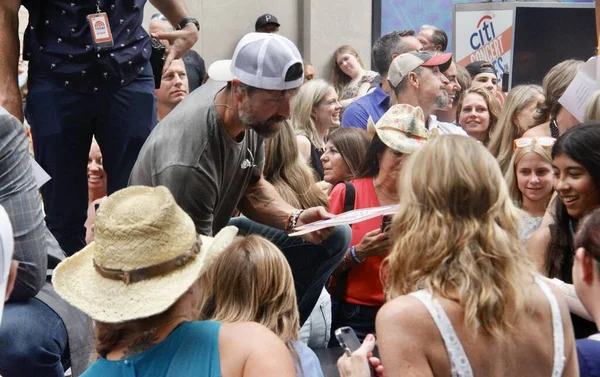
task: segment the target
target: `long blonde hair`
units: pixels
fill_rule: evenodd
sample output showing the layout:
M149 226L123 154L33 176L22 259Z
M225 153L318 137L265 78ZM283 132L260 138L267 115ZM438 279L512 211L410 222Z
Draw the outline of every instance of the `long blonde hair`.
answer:
M523 148L519 148L513 155L510 161L505 177L510 195L513 202L518 208L523 208L523 196L518 186L517 175L516 177L517 172L516 167L520 160L528 153L536 153L545 161L552 165L551 149L543 147L535 141L529 145ZM548 199L550 200L551 195Z
M299 325L299 315L292 273L287 260L279 249L266 239L255 235L244 237L237 237L233 242L217 259L201 278L201 286L205 293L201 296L200 309L200 320L210 319L229 323L250 321L260 323L275 333L285 344L294 357L299 360L292 342L298 339Z
M291 125L288 121L284 121L280 131L276 136L265 141L265 156L264 175L265 179L271 183L286 202L297 208L304 209L319 206L328 206L328 200L326 194L317 187L315 178L309 166L299 160L299 154L295 136Z
M507 188L496 161L483 145L471 138L457 135L443 135L432 139L409 158L402 170L399 185L401 207L394 217L392 229L396 241L391 253L384 261L382 276L387 278L385 286L387 300L421 289L426 289L445 298L457 299L464 309L465 323L468 328L502 338L505 330L514 330L525 303L522 287L533 277L533 269L521 245L518 234L519 212L510 199Z
M523 135L528 130L514 123L515 116L522 111L534 101L536 96L543 94L542 88L537 85L521 85L513 88L507 96L495 128L491 135L490 141L488 145L488 149L497 159L503 174L505 174L509 167L511 158L513 154L513 141Z
M291 106L292 112L291 121L297 135L301 135L307 137L312 144L318 149L325 149L325 144L323 139L318 133L317 125L311 115L314 107L318 105L325 96L331 86L327 81L320 79L313 79L301 86L297 95L293 97Z

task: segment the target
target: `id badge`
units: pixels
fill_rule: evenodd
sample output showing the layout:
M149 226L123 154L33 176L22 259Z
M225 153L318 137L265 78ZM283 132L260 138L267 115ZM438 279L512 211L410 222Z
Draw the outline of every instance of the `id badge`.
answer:
M89 23L93 41L96 46L103 48L108 47L112 47L114 44L111 30L107 15L105 12L97 12L99 13L89 14L87 17Z

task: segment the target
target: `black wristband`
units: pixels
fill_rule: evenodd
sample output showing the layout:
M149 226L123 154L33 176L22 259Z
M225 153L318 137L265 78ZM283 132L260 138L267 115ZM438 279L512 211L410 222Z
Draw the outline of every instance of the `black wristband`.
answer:
M193 17L186 17L178 24L177 29L178 30L180 30L184 28L188 23L193 23L197 28L199 32L200 30L200 25L197 19Z

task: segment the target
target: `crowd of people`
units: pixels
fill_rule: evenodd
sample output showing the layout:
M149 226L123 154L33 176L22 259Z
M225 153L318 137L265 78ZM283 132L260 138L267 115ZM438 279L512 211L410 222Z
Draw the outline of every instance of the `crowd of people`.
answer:
M517 85L504 94L492 64L478 60L462 68L447 51L448 37L443 30L430 25L387 33L373 43L373 72L352 46L342 45L331 54L331 78L320 77L293 42L279 34L281 25L272 13L257 18L254 31L239 40L231 59L215 61L206 69L203 59L191 49L201 28L180 0L152 2L161 13L152 15L148 34L142 27L143 5L122 0L76 3L23 1L29 12L29 27L21 44L28 71L19 63L18 14L21 0L8 0L0 4L1 85L0 90L0 297L0 376L286 376L325 377L318 355L323 349L344 349L337 366L342 377L420 375L487 376L600 376L600 92L591 95L584 120L579 120L558 102L584 62L570 59L553 66L540 85ZM396 205L396 214L292 236L299 227L350 211ZM362 345L356 349L336 335L339 328L351 328ZM52 177L46 184L37 184L38 165Z

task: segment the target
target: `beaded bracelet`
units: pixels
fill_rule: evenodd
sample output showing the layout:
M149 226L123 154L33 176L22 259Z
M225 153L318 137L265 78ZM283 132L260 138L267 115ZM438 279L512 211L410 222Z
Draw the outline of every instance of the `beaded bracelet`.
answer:
M297 209L292 213L288 216L288 220L286 221L286 225L285 229L286 233L292 233L295 231L297 223L299 216L305 211Z
M352 246L350 249L350 254L352 258L356 263L360 264L364 262L364 259L361 259L356 253L356 246Z

